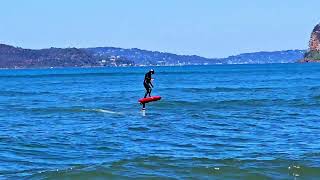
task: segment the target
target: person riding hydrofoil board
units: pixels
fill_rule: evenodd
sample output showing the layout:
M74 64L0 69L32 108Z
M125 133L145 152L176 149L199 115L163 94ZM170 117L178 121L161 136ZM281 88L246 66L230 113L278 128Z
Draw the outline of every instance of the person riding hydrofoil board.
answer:
M152 69L147 73L145 75L144 81L143 83L146 90L146 92L144 98L148 97L147 96L148 94L150 98L151 96L152 88L154 87L151 81L153 80L152 78L152 74L154 74L155 73L153 69Z
M154 87L151 81L153 80L152 78L152 74L154 74L155 73L153 69L150 69L152 70L148 70L150 71L146 73L145 76L143 83L144 87L145 87L146 91L144 98L145 98L149 95L150 98L151 96L152 88ZM142 110L145 110L145 103L141 103L143 106Z

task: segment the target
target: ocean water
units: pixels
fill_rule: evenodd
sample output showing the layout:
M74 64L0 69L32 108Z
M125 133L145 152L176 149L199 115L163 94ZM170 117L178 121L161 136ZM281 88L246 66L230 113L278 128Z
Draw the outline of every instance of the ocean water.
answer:
M153 95L160 95L163 99L157 102L149 103L145 114L141 113L137 100L144 95L143 79L148 67L72 69L8 70L0 70L0 179L181 179L320 179L320 64L270 64L268 65L227 65L207 66L155 67Z

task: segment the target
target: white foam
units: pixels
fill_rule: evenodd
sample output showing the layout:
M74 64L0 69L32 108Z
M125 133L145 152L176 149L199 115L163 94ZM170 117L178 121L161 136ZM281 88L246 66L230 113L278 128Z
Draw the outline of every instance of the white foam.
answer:
M117 112L109 110L103 109L83 109L86 111L98 112L112 114L117 114L121 115L122 113L121 112Z

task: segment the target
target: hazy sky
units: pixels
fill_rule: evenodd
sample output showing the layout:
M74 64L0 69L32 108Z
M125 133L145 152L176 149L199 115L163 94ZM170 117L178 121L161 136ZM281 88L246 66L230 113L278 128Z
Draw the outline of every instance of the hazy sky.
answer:
M4 43L27 48L68 47L81 47L110 46L128 48L137 48L170 52L180 54L194 54L209 57L222 57L247 52L295 49L306 49L311 31L316 24L320 22L320 15L319 10L320 4L319 0L196 0L71 0L1 0L0 7L0 43Z

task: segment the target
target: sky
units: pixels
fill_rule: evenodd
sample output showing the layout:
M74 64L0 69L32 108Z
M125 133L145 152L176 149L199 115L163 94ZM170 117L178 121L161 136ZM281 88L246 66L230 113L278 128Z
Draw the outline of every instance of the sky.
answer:
M320 0L311 0L305 1L297 0L162 0L27 0L1 0L0 11L0 43L27 48L36 49L54 47L98 47L102 46L128 48L134 48L188 55L198 55L211 58L222 57L244 53L262 51L271 51L295 49L307 49L310 34L314 26L320 22L320 15L318 11L320 4Z

